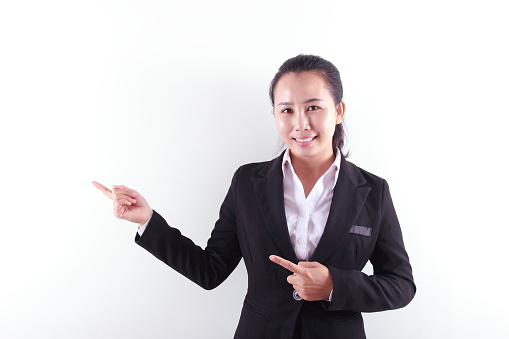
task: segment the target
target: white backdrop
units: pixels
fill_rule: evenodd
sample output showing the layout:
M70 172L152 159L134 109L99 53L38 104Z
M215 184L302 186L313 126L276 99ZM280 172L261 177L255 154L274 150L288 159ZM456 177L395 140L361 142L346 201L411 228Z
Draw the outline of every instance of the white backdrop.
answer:
M236 167L244 163L271 159L277 155L280 147L268 97L268 84L282 61L301 53L317 54L333 62L341 71L345 92L346 118L352 162L388 180L413 268L418 293L405 309L364 315L368 338L501 338L509 329L506 323L508 298L506 262L508 186L507 135L509 57L507 41L508 24L502 1L233 1L0 1L0 131L1 153L0 338L232 338L247 285L244 263L218 288L208 293L168 268L134 243L136 225L113 218L110 202L89 183L94 179L106 185L123 184L139 190L156 210L198 244L205 245Z

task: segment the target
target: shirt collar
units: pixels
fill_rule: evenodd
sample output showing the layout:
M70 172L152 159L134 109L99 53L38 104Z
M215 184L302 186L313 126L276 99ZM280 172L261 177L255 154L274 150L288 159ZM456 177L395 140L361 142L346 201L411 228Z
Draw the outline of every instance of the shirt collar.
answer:
M340 149L337 149L336 156L334 161L330 168L324 173L326 174L330 172L330 171L334 171L334 184L332 188L333 190L335 186L336 185L339 173L341 161L341 154L339 150ZM283 180L285 179L285 167L287 167L288 166L291 170L293 174L295 174L292 163L291 164L290 151L288 148L285 151L283 158L282 164Z

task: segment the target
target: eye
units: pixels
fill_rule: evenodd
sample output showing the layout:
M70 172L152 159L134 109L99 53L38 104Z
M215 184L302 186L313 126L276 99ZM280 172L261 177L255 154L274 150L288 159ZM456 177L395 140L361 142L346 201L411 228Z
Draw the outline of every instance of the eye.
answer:
M317 106L310 106L309 108L308 106L308 111L316 110L320 108Z
M281 111L283 113L293 113L292 109L290 108L286 108Z

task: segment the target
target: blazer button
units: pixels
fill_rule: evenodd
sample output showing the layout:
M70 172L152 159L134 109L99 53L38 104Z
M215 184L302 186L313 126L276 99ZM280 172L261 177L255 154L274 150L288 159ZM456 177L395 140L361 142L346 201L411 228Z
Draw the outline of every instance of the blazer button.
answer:
M302 300L302 298L295 289L293 292L293 298L297 301L298 301Z

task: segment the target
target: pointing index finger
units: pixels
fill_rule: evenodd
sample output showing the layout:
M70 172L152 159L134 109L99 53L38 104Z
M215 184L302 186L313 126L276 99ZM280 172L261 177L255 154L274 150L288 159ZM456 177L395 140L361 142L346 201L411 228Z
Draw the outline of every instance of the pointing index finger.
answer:
M92 184L105 195L109 198L112 199L112 194L111 190L110 190L106 187L99 183L95 181L92 181Z
M304 269L293 263L292 262L275 255L268 256L270 260L279 265L294 273L301 274L304 272Z

